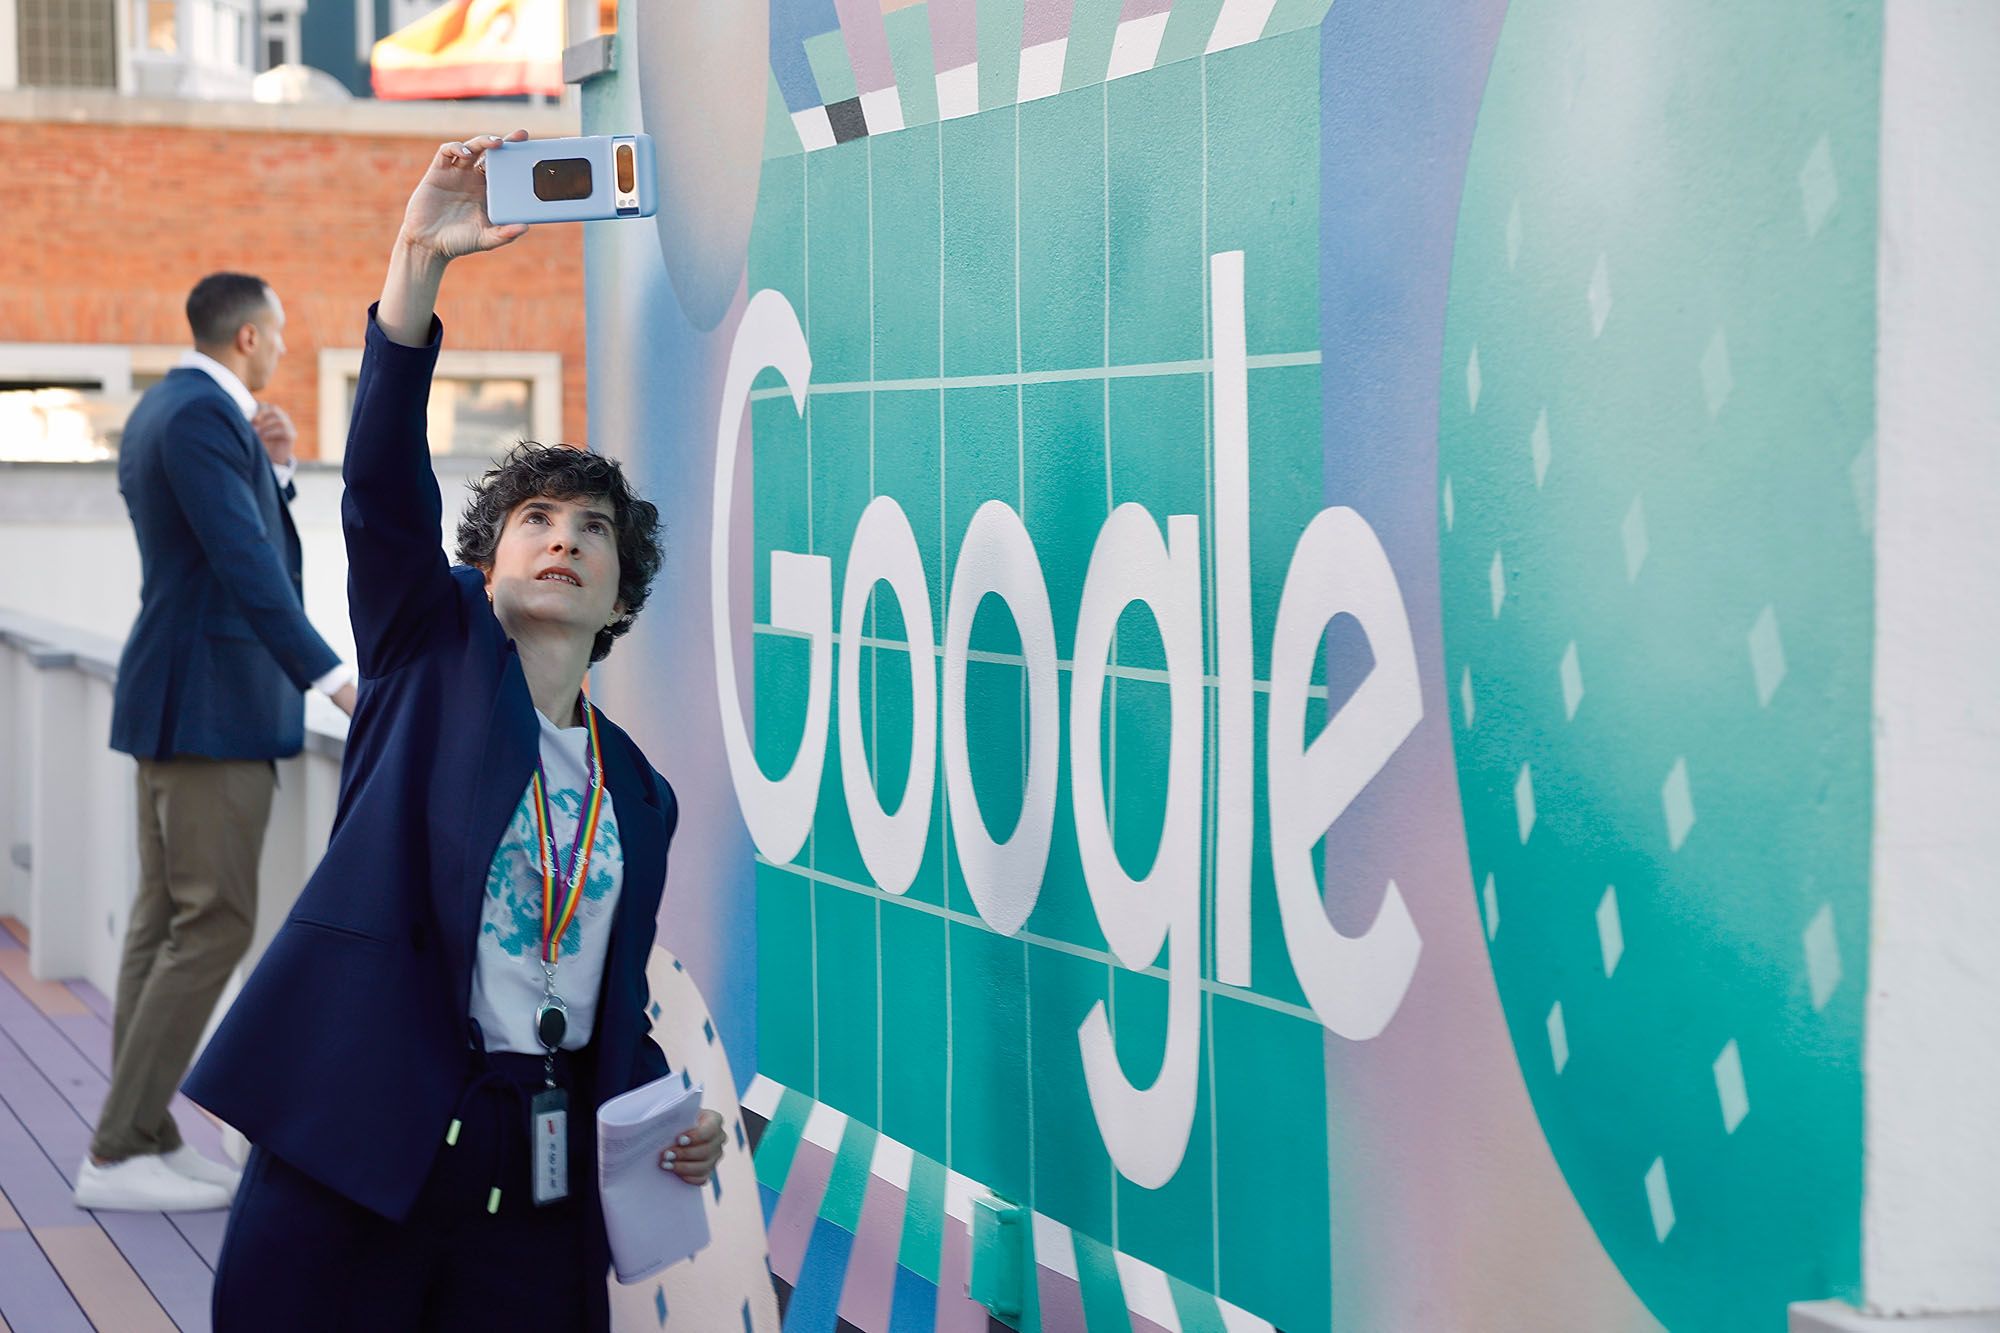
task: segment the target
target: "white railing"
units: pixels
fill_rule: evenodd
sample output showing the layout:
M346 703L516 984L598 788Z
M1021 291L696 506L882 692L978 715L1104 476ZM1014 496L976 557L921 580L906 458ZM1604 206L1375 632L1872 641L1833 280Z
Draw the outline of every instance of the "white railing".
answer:
M31 971L40 979L86 979L108 995L115 995L123 938L137 881L134 760L107 746L119 642L114 639L0 607L0 829L0 914L15 916L28 926ZM283 919L325 847L337 796L347 721L328 701L314 693L307 698L307 745L301 755L278 762L278 786L262 853L255 936L238 978L245 975Z

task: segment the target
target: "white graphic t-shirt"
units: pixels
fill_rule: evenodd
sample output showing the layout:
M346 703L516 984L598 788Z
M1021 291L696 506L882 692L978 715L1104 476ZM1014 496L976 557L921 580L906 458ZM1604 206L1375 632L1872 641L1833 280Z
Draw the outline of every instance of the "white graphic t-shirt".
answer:
M534 1017L546 989L540 958L543 886L531 781L496 847L489 867L472 982L471 1016L479 1022L487 1050L542 1055ZM554 989L566 1008L565 1049L577 1050L589 1042L623 868L622 847L608 789L577 912L559 943ZM588 727L559 728L538 712L543 770L546 776L558 865L565 865L588 794L585 761ZM558 875L558 910L567 883Z

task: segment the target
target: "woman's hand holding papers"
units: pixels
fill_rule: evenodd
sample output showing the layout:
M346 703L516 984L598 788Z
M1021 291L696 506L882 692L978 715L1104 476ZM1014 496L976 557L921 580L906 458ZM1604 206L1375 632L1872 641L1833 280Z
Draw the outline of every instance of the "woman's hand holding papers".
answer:
M689 1184L705 1185L713 1173L723 1150L725 1139L723 1119L717 1111L703 1109L694 1126L661 1154L660 1164L662 1169L672 1171Z

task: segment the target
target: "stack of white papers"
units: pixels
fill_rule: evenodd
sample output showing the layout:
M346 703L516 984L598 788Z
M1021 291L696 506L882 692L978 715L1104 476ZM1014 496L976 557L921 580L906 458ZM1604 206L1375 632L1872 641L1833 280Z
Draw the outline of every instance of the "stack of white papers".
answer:
M640 1281L704 1248L710 1239L702 1191L660 1166L660 1154L693 1127L700 1112L702 1089L684 1073L672 1073L601 1104L597 1116L599 1188L615 1272L622 1284Z

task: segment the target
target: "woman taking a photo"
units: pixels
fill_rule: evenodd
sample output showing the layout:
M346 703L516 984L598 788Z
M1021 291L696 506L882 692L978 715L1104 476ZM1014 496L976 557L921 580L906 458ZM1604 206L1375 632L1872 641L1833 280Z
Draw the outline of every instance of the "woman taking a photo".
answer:
M426 405L443 329L432 310L449 263L517 240L525 226L494 227L485 213L483 158L499 137L443 144L410 199L368 331L344 466L350 605L362 683L343 766L339 806L326 854L187 1082L187 1092L254 1142L216 1272L213 1322L219 1333L307 1330L607 1330L609 1250L596 1186L594 1109L667 1070L650 1036L645 975L677 812L674 794L633 741L582 694L585 673L630 626L660 561L655 507L632 494L617 463L568 446L522 445L474 485L451 566L438 545L443 510L426 440ZM721 1117L707 1110L659 1163L694 1188L707 1183L723 1146ZM531 1160L531 1107L537 1136L563 1110L567 1152Z

